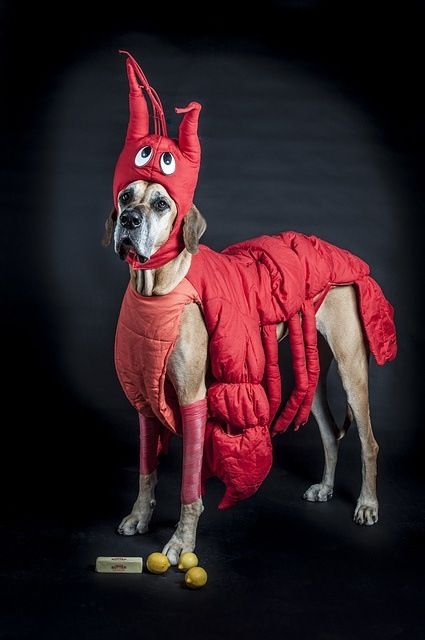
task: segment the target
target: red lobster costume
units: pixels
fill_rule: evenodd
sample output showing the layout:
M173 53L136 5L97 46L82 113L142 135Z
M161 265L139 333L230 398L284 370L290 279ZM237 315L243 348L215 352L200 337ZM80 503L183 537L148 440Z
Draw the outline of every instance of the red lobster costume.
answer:
M141 296L129 285L124 297L117 328L115 350L116 369L126 395L139 414L141 434L141 473L151 473L156 466L157 453L165 449L172 432L183 435L183 503L192 502L200 496L206 478L215 475L226 484L226 492L218 508L228 507L253 494L267 475L272 463L271 435L285 431L293 421L296 429L307 421L319 375L315 313L331 287L347 284L355 286L366 341L378 364L393 360L397 350L393 308L361 259L316 237L290 231L262 236L232 245L218 253L200 243L198 253L192 256L189 272L173 291L164 296ZM142 264L131 253L126 260L135 268L152 269L161 266L183 251L182 222L192 203L200 162L200 148L197 132L200 105L195 103L176 111L185 113L177 142L168 138L161 103L133 58L128 55L127 69L130 86L130 120L125 147L119 158L114 177L114 200L117 205L119 192L132 181L140 179L161 183L177 203L177 217L169 239L148 261ZM209 378L206 398L185 406L179 406L174 388L166 377L167 362L177 339L180 316L185 304L199 303L209 336ZM288 400L280 414L281 392L276 323L287 321L295 384ZM151 99L156 133L149 134L149 117L142 87Z

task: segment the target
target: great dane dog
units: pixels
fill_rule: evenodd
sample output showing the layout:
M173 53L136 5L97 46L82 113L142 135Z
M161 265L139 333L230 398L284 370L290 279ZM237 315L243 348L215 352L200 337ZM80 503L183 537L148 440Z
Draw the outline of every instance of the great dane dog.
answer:
M369 411L368 378L369 351L364 339L354 288L350 284L331 288L316 314L321 373L311 410L318 424L324 448L325 460L322 480L305 491L303 499L324 502L332 497L339 444L352 420L356 422L361 444L362 484L353 519L358 524L372 525L378 521L378 503L376 491L377 457L379 448L373 433ZM109 245L113 239L115 252L124 259L130 249L144 262L167 241L177 213L176 204L162 185L138 180L127 185L119 194L118 210L114 209L106 221L103 245ZM166 374L174 388L180 405L187 405L206 397L206 373L208 365L208 335L199 306L193 303L186 305L182 315L179 336L169 360ZM186 276L191 264L191 255L197 252L199 240L206 229L206 221L194 205L184 218L183 231L185 248L178 256L160 268L148 270L130 270L131 285L143 296L159 296L169 293ZM155 503L155 492L157 473L139 476L139 493L130 514L123 519L118 528L119 534L128 535L147 532ZM163 550L171 564L175 565L181 552L195 549L198 520L203 510L202 499L198 498L194 503L181 505L180 519L175 532ZM346 419L342 429L337 426L330 411L326 391L326 377L334 357L347 399ZM287 333L285 323L276 324L276 340L281 341Z

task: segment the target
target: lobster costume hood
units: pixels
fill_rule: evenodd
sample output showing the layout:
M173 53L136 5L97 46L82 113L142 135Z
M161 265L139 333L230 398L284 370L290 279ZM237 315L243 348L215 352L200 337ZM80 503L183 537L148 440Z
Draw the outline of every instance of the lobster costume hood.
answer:
M253 494L268 474L272 463L271 435L285 431L293 421L296 429L307 421L320 372L315 314L330 288L340 285L354 284L366 342L377 363L382 364L393 359L397 351L393 308L370 273L368 265L357 256L315 237L290 231L250 239L217 252L200 243L198 254L192 255L190 270L173 291L163 296L141 296L129 284L123 300L116 333L115 358L117 373L127 397L140 414L161 421L160 451L165 451L171 434L182 434L181 413L174 388L166 377L167 362L178 338L180 317L185 305L194 302L200 306L209 336L209 369L207 384L208 413L205 437L202 480L215 475L226 484L226 492L218 507L228 507ZM181 223L192 203L199 168L200 152L197 127L200 105L192 103L185 109L178 142L167 138L161 102L132 57L127 58L127 70L130 87L130 121L125 146L118 161L114 179L114 199L116 206L120 190L134 180L141 179L161 183L177 203L178 214L168 241L143 264L131 257L127 259L136 269L154 269L176 257L183 249ZM284 407L280 412L281 392L276 323L287 322L295 384ZM148 111L139 82L151 99L156 133L148 133Z
M113 195L115 207L118 211L118 198L120 191L133 181L140 180L157 183L165 187L176 204L177 214L173 228L167 241L143 266L130 254L126 260L135 268L154 269L164 265L178 255L184 248L182 233L182 221L192 205L199 172L201 153L197 130L201 104L192 101L186 108L176 108L176 112L184 114L180 127L178 140L169 139L161 101L153 88L151 88L139 65L129 53L121 51L128 56L126 62L129 87L129 123L124 147L116 165L113 183ZM154 133L149 130L149 112L142 88L150 98L153 113Z

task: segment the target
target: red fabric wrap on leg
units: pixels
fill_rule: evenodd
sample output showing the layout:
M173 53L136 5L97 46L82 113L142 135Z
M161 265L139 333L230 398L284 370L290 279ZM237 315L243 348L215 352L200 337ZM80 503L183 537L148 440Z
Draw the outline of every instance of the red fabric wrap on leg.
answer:
M140 461L139 470L141 475L148 475L154 471L157 467L157 462L158 440L161 427L160 421L155 417L147 417L139 413L140 443Z
M201 497L201 475L205 432L208 406L206 397L187 405L181 405L180 408L182 419L183 443L183 462L182 477L181 498L182 504L189 504Z

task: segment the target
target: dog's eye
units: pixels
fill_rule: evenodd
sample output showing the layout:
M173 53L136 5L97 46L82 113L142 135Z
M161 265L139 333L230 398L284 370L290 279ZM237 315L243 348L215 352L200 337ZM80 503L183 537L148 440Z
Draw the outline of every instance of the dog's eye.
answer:
M176 168L174 156L170 152L166 152L162 154L160 161L160 167L162 172L167 175L170 175L174 173Z
M131 195L129 192L124 192L121 196L120 198L122 203L125 204L126 204L130 201Z
M135 159L135 163L137 167L142 167L146 165L148 163L152 156L153 152L153 150L151 146L146 146L141 149L140 149L136 155Z
M159 211L163 211L168 208L168 203L167 201L163 199L160 199L155 202L155 208Z

